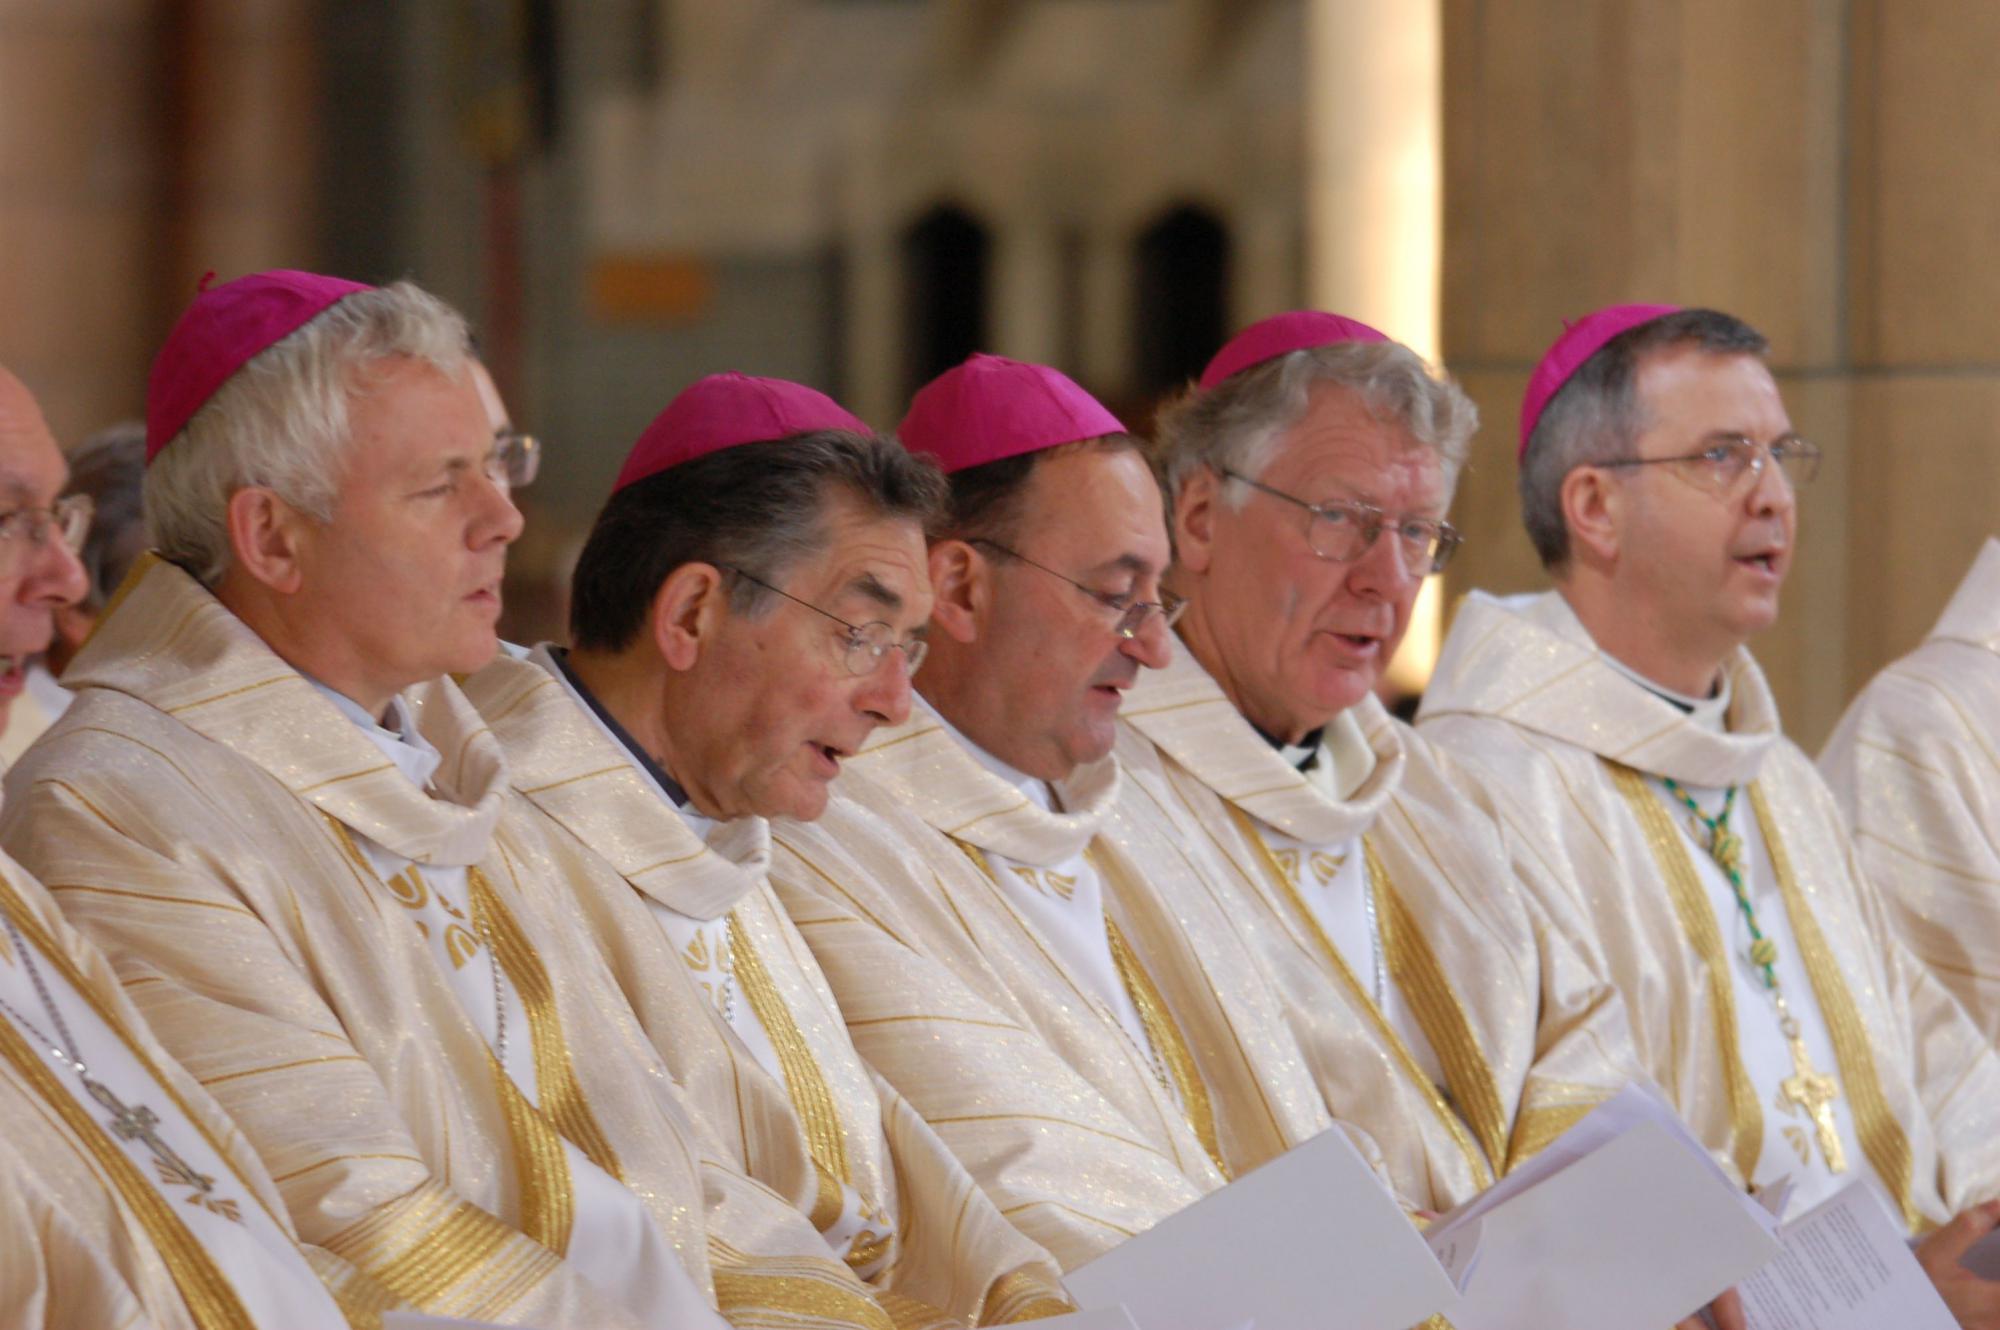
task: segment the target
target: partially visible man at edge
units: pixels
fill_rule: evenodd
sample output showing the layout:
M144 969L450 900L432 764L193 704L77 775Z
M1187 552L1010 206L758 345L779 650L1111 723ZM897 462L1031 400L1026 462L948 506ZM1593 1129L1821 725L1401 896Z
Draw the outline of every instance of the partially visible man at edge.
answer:
M1271 995L1184 862L1168 865L1152 847L1101 834L1121 778L1110 754L1116 710L1139 670L1166 663L1172 608L1158 587L1169 556L1159 494L1136 442L1113 416L1057 371L980 354L919 392L899 432L905 447L939 458L951 482L950 510L928 546L934 605L919 707L847 761L827 814L816 823L776 822L773 880L825 969L861 1052L940 1131L1008 1215L1070 1267L1332 1124ZM1068 1065L1061 1078L1045 1082L1045 1056L1022 1060L1022 1030Z
M1852 701L1817 762L1851 826L1861 866L1885 897L1911 949L1958 999L1989 1042L2000 1044L2000 765L1995 762L1994 736L2000 735L2000 539L1988 538L1926 639L1914 650L1882 669Z
M902 1326L944 1319L994 1325L1068 1310L1054 1263L1012 1228L915 1112L861 1063L818 966L769 886L769 816L816 817L839 765L879 725L904 720L931 604L922 533L943 497L942 477L814 390L784 381L720 373L679 394L638 439L584 548L573 578L570 650L544 644L525 662L500 657L464 685L501 740L515 786L549 823L559 868L654 1044L708 1123L724 1125L748 1172L809 1213L836 1253L881 1292Z
M1161 809L1192 857L1213 851L1229 866L1216 887L1271 974L1332 1113L1369 1133L1384 1150L1398 1191L1437 1212L1470 1198L1635 1076L1624 1014L1613 991L1516 886L1520 857L1491 816L1465 794L1431 748L1377 702L1373 688L1401 640L1424 577L1440 570L1459 539L1444 518L1478 415L1459 387L1378 331L1338 315L1302 310L1255 323L1218 351L1197 384L1161 409L1157 451L1171 506L1176 560L1168 585L1188 599L1174 661L1139 677L1121 713L1119 759L1127 777L1116 816L1137 826Z
M8 1125L0 1137L0 1325L51 1325L334 1330L349 1323L335 1295L356 1312L378 1298L345 1264L324 1250L301 1252L269 1175L207 1093L157 1044L101 955L63 920L41 883L0 855L0 1115ZM0 650L18 662L48 646L52 612L75 602L86 592L87 576L77 557L90 507L61 499L65 462L24 384L0 367L0 482L10 505L0 516Z
M701 1150L701 1137L572 909L534 823L508 814L510 790L499 744L447 676L488 663L506 548L521 528L508 488L527 479L524 451L501 447L468 370L466 327L455 313L409 284L377 289L305 273L274 271L204 291L169 336L149 382L147 516L156 549L67 672L78 699L15 775L0 835L23 862L59 872L64 913L105 951L162 1042L219 1098L273 1173L296 1227L423 1311L521 1324L714 1325L788 1324L809 1303L832 1323L885 1328L888 1319L796 1211Z
M1957 1258L2000 1217L2000 1058L1892 930L1882 899L1864 877L1833 799L1807 757L1784 736L1768 685L1744 643L1773 620L1796 542L1796 487L1812 479L1819 453L1793 429L1755 329L1716 310L1629 304L1598 311L1570 325L1531 375L1522 411L1520 477L1524 522L1556 589L1504 600L1473 592L1460 608L1419 715L1423 733L1474 771L1527 846L1551 860L1547 881L1569 893L1624 995L1640 1062L1704 1142L1754 1187L1792 1178L1794 1206L1810 1206L1865 1168L1923 1241L1918 1255L1963 1326L2000 1326L2000 1287L1966 1272Z

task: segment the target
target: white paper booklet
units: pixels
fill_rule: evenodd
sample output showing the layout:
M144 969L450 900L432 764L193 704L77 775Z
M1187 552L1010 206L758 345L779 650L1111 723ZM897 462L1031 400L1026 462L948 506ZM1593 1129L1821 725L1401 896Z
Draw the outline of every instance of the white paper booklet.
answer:
M1124 1305L1142 1330L1235 1330L1251 1320L1262 1330L1407 1330L1455 1302L1453 1286L1394 1198L1339 1129L1333 1129L1245 1175L1068 1275L1064 1283L1080 1308Z
M1655 1330L1691 1313L1777 1255L1776 1218L1733 1185L1654 1089L1634 1085L1614 1096L1516 1172L1432 1225L1426 1238L1465 1296L1449 1313L1457 1330Z
M1858 1179L1780 1229L1782 1249L1778 1256L1739 1286L1749 1330L1956 1330L1956 1322L1907 1245L1907 1237L1870 1184Z

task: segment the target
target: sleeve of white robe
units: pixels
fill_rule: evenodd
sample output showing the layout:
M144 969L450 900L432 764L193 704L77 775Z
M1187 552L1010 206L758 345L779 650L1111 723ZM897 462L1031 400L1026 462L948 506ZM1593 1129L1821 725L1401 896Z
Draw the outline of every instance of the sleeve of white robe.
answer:
M216 879L196 873L127 837L67 787L43 782L8 794L9 850L52 889L70 922L102 949L158 1039L216 1098L266 1162L301 1239L352 1263L395 1296L426 1312L532 1326L630 1324L556 1255L461 1196L432 1174L404 1126L402 1113L421 1106L395 1104L303 972L310 959L290 954L263 922Z

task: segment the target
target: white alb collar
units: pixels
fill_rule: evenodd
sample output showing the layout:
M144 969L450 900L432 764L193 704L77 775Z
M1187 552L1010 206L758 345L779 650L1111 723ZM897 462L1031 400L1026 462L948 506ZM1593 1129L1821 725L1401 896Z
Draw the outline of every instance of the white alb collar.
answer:
M306 679L373 742L404 776L420 789L428 789L432 778L441 762L441 754L421 733L407 704L400 694L393 696L384 717L394 728L385 727L355 701L307 674Z

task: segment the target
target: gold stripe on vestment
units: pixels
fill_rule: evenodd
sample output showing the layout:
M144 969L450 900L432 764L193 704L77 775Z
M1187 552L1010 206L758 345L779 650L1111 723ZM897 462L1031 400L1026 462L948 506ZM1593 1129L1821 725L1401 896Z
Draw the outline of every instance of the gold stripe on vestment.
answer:
M1636 769L1605 759L1616 786L1641 825L1684 933L1705 968L1714 1017L1716 1046L1730 1108L1734 1138L1732 1155L1746 1185L1752 1181L1761 1152L1764 1133L1762 1109L1742 1058L1734 1000L1733 979L1721 934L1687 845L1667 812Z
M1372 839L1364 836L1363 844L1370 889L1376 901L1384 951L1390 973L1439 1060L1459 1113L1479 1140L1491 1170L1505 1170L1509 1156L1508 1117L1492 1073L1465 1010L1405 901L1394 889ZM1491 1185L1491 1171L1476 1172L1477 1186Z
M1249 815L1233 804L1224 804L1239 831L1264 866L1269 879L1318 946L1320 952L1342 982L1356 1008L1366 1016L1381 1041L1458 1146L1481 1189L1492 1184L1493 1170L1463 1121L1439 1091L1402 1038L1358 980L1299 893L1295 883L1278 862ZM1378 878L1376 857L1364 838L1371 888L1380 904L1386 881Z
M1861 1147L1881 1180L1895 1198L1911 1232L1923 1232L1929 1225L1912 1201L1912 1157L1908 1139L1885 1099L1867 1032L1840 969L1807 903L1761 788L1754 781L1749 787L1750 801L1764 838L1800 954L1829 1033Z
M488 1213L439 1189L429 1189L404 1204L392 1203L324 1243L327 1249L353 1262L404 1302L426 1311L441 1311L446 1296L460 1291L479 1274L512 1237L509 1229ZM403 1249L384 1260L382 1253L394 1245ZM547 1266L553 1270L557 1256L547 1253Z
M761 957L734 912L726 922L734 974L776 1053L788 1094L807 1136L818 1184L811 1220L823 1232L837 1221L845 1206L842 1188L852 1183L841 1120L826 1079Z
M0 1019L0 1057L12 1064L31 1092L43 1099L94 1159L98 1169L151 1240L197 1326L205 1330L255 1330L254 1324L226 1277L162 1195L10 1023Z
M623 1181L622 1169L608 1138L585 1099L571 1062L552 985L546 969L523 930L482 872L474 866L467 873L474 905L483 909L499 959L523 1000L530 1028L537 1075L537 1098L563 1135L610 1176Z
M866 1330L897 1330L896 1323L882 1305L850 1277L843 1279L846 1267L801 1257L754 1258L711 1235L709 1245L717 1310L737 1330L790 1330L798 1326L824 1324Z
M1041 1280L1019 1270L1000 1276L987 1291L973 1324L980 1326L1013 1324L1071 1313L1076 1309Z
M1104 921L1112 959L1140 1018L1145 1034L1165 1063L1177 1089L1191 1128L1225 1179L1231 1175L1221 1151L1211 1099L1185 1039L1157 987L1133 951L1120 928L1107 912Z

